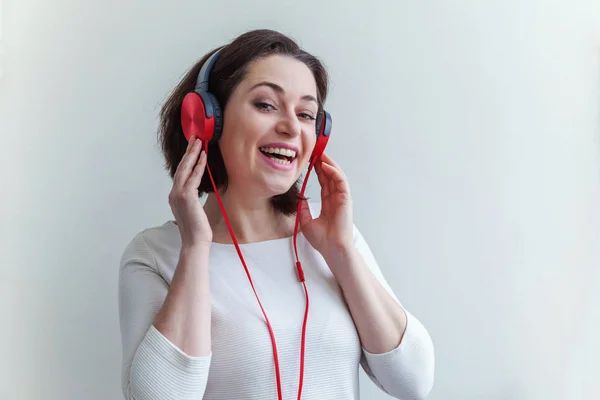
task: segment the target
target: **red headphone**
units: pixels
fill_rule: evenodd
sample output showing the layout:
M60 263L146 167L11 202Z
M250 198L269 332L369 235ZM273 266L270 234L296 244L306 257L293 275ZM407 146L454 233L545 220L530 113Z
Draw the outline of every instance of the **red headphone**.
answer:
M197 79L194 91L187 93L183 101L181 111L181 124L184 135L188 141L194 136L203 141L204 151L208 152L208 145L217 143L222 134L223 122L222 110L216 97L208 89L210 73L221 52L222 48L214 52L201 67ZM279 364L276 341L271 325L254 286L247 266L221 200L208 164L206 167L214 189L215 194L237 252L253 290L265 319L272 343L276 377L278 399L282 400L282 393ZM316 127L317 140L309 161L308 170L299 196L303 197L310 172L325 150L331 132L332 120L330 114L324 110L317 116ZM306 294L306 305L303 324L300 354L300 372L298 394L298 400L300 400L303 385L305 341L309 307L309 299L302 266L299 260L296 242L299 226L301 204L299 201L295 223L293 241L298 276Z
M206 150L207 144L215 144L221 137L223 124L221 107L217 99L208 89L210 73L222 50L222 48L213 53L203 65L199 72L194 91L188 93L183 100L181 114L181 122L183 131L188 142L192 136L197 137L202 140ZM330 114L324 110L317 118L316 125L316 130L317 140L311 156L311 162L317 160L321 155L325 149L330 135L332 122Z

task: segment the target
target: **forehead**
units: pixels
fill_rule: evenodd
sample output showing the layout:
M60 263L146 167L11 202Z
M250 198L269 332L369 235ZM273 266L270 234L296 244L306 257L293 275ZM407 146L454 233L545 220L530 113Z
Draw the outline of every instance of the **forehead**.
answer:
M277 55L271 55L254 61L248 65L248 71L243 83L245 86L250 87L257 83L265 81L271 82L283 87L286 93L295 96L313 95L316 98L317 92L316 81L311 71L304 63L289 56Z

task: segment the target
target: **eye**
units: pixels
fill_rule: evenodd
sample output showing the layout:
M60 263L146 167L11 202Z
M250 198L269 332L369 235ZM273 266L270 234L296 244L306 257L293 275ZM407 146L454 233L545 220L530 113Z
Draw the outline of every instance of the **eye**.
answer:
M258 101L254 103L255 107L256 107L261 110L266 111L274 110L275 109L274 106L268 103Z
M299 116L304 119L308 120L312 120L311 121L316 119L316 118L309 114L305 113L300 113Z

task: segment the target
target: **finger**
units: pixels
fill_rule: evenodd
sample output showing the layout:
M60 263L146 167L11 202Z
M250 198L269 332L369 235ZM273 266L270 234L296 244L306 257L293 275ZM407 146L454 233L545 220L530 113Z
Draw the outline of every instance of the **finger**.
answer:
M344 185L347 181L345 177L341 171L333 166L327 163L323 163L322 169L324 173L327 177L330 183L335 187L340 185Z
M347 190L346 185L342 185L342 187L338 187L340 184L340 179L345 180L347 183L347 178L343 171L335 161L327 154L323 152L322 159L322 164L327 165L322 169L325 169L326 174L328 178L333 180L331 183L330 192L332 193L337 190ZM332 175L327 173L332 171L330 170L333 169L337 172Z
M329 179L332 185L330 189L332 192L333 190L348 193L349 193L349 186L346 178L344 174L340 170L329 164L324 161L322 168L324 173Z
M330 193L330 186L329 186L327 177L323 171L322 167L321 166L321 162L317 162L315 165L315 171L317 175L319 184L320 184L321 188L321 193L322 197L327 197Z
M192 136L188 142L188 144L186 150L179 163L175 173L174 176L174 180L177 180L179 175L180 175L181 167L180 169L181 164L192 147L194 143L196 138Z
M322 168L321 166L321 162L318 162L314 164L314 169L317 175L318 180L320 185L323 186L325 185L325 177L323 174Z
M197 189L200 185L202 177L204 173L207 161L207 157L206 152L202 150L199 157L197 162L190 176L185 185L185 189Z
M188 142L187 148L188 150L190 149L197 138L194 136L192 136Z
M174 185L179 187L183 187L188 180L194 166L197 162L199 153L201 146L201 140L196 139L189 149L187 150L179 164Z
M307 201L305 200L301 200L300 221L300 227L304 226L308 223L313 220L313 217L311 212Z
M342 175L345 176L345 174L342 169L328 154L324 153L323 152L322 159L323 161L332 166L338 170L339 170Z
M331 173L329 169L327 169L327 164L323 162L321 164L321 169L324 182L325 182L326 192L329 195L335 192L335 186L333 178Z
M333 166L337 166L337 164L335 162L327 153L323 152L321 159L322 161L327 163Z

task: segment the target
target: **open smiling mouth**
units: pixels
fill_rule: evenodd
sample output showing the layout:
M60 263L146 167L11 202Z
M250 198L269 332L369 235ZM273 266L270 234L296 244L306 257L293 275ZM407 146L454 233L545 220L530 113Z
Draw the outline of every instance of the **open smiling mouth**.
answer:
M258 149L266 156L272 160L282 165L288 165L292 163L295 159L297 155L295 151L289 149L279 148L275 148L263 147Z

